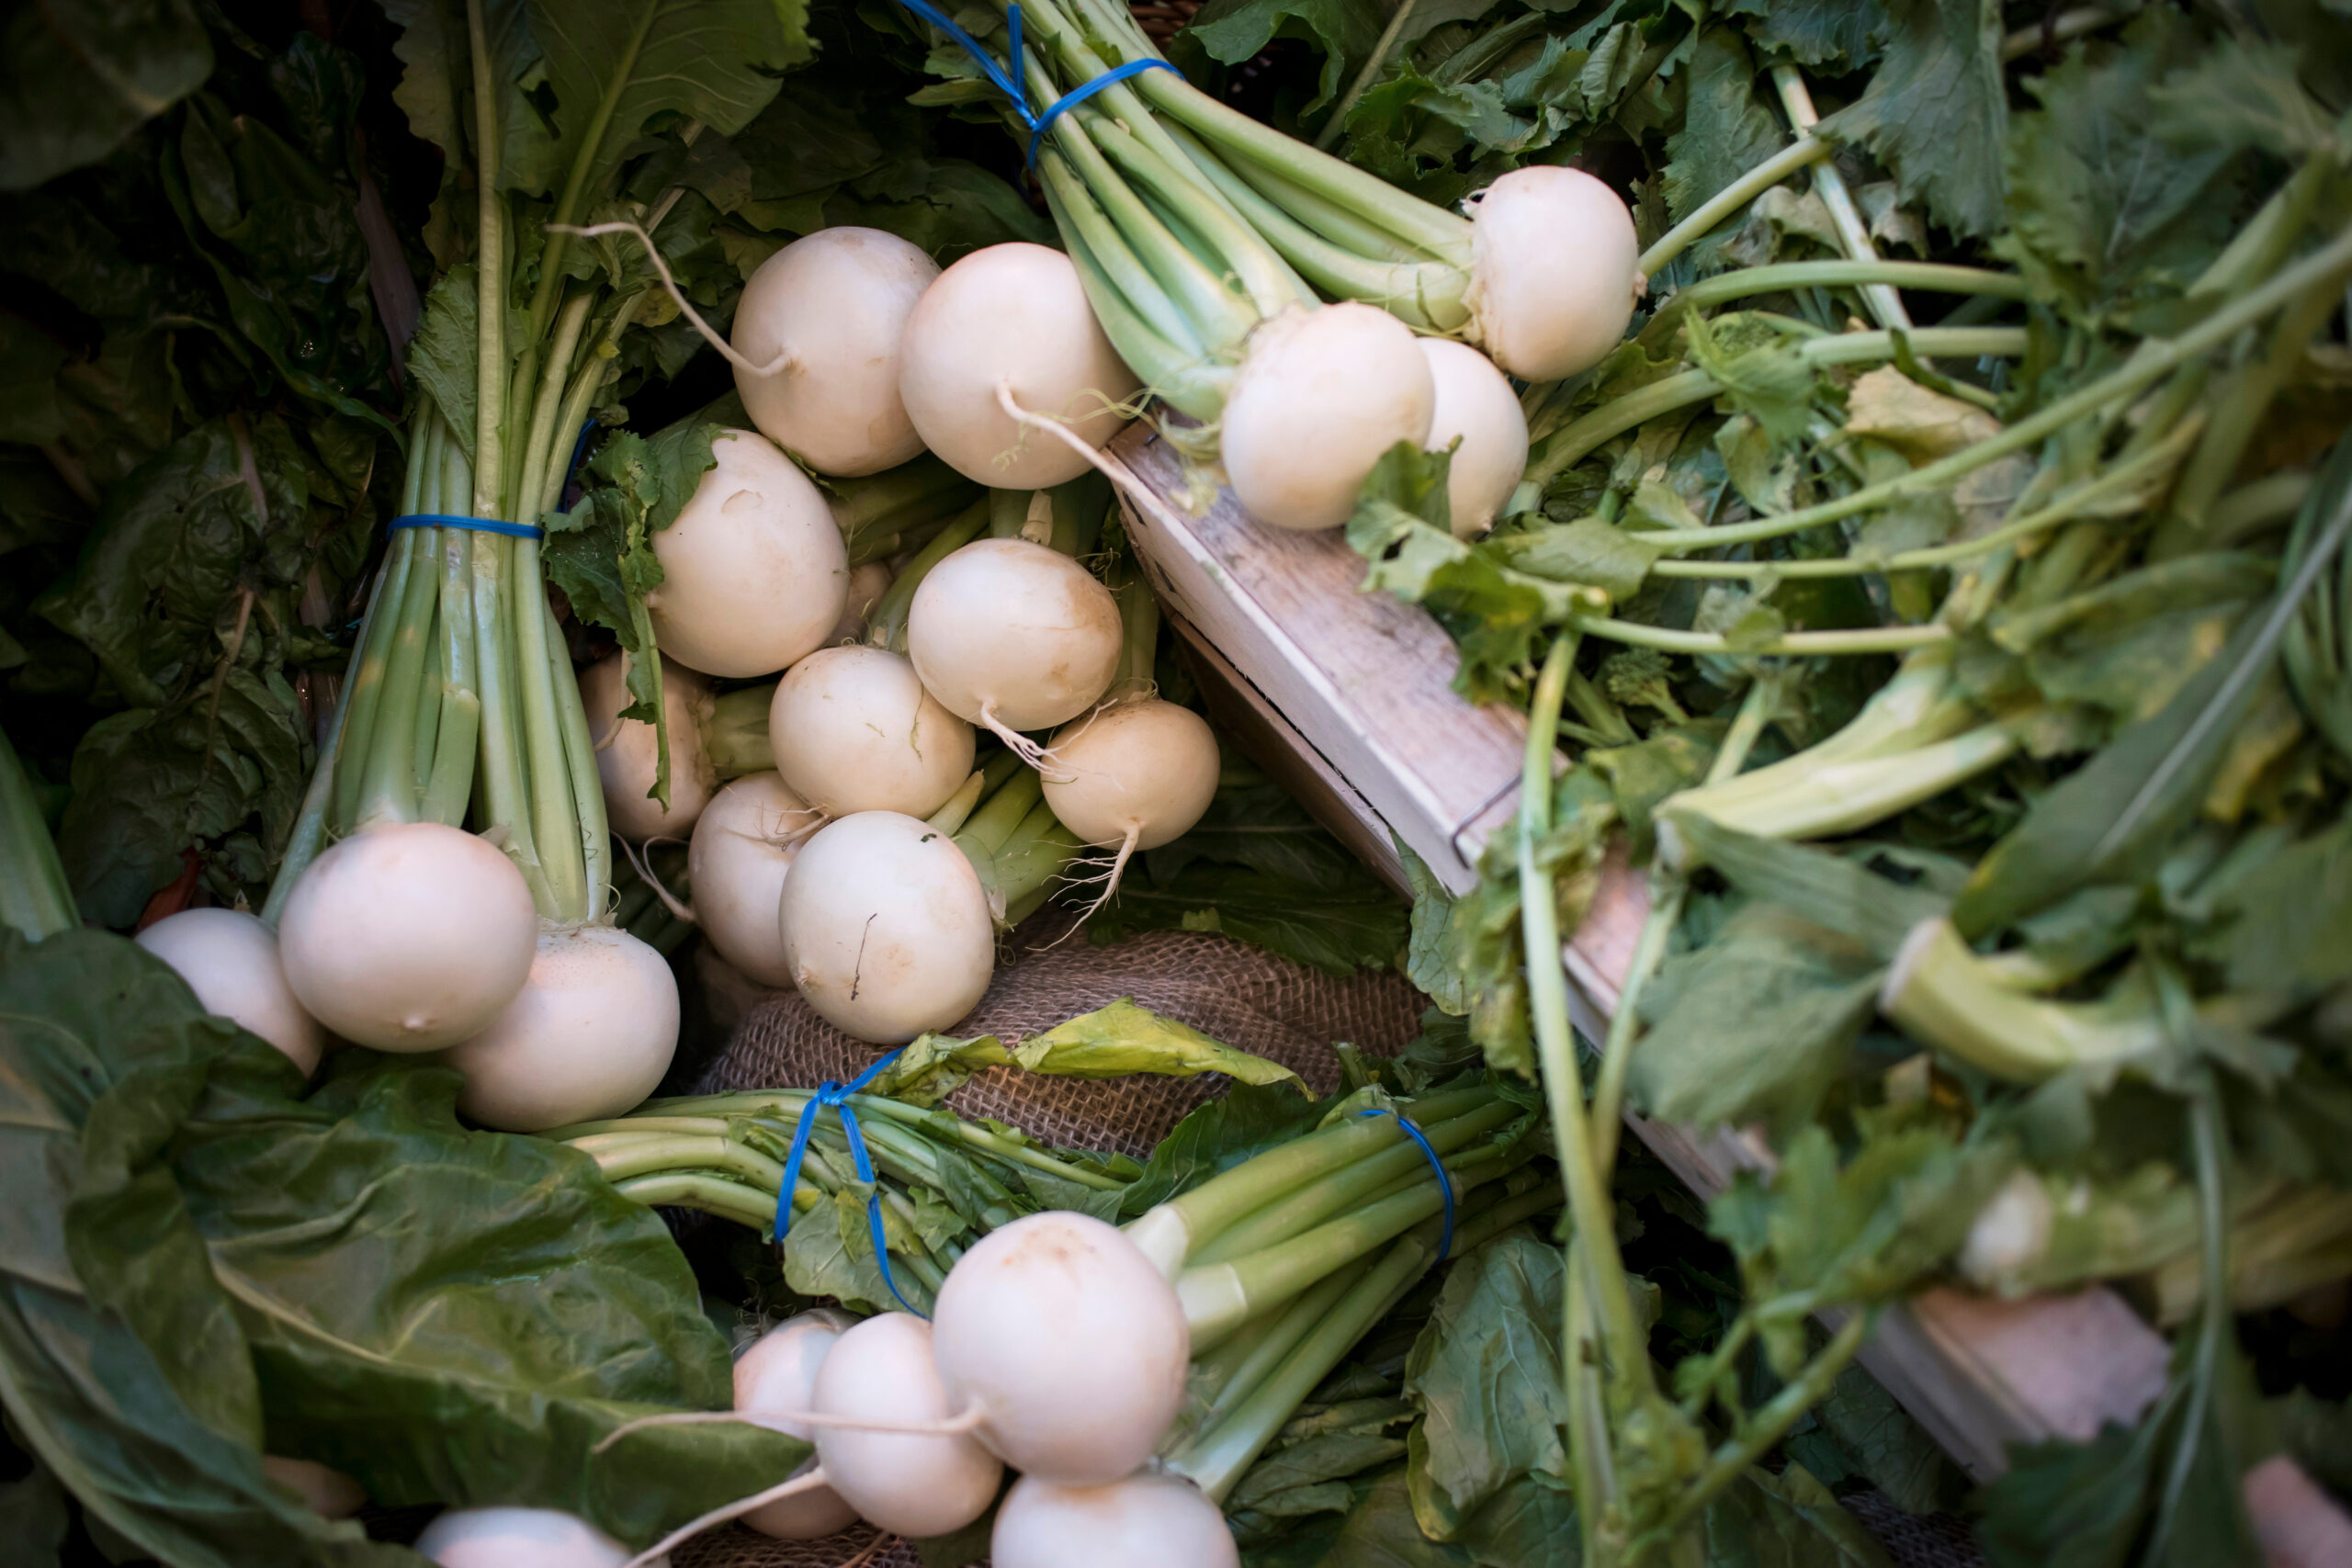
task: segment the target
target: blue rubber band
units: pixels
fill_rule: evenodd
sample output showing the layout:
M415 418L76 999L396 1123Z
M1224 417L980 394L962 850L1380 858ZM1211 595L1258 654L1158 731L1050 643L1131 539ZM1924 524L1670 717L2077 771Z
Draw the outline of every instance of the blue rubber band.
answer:
M1107 88L1152 69L1177 70L1175 66L1165 59L1149 58L1128 62L1090 81L1057 100L1031 123L1033 134L1028 146L1026 163L1029 167L1035 167L1043 137L1057 118L1066 111Z
M588 448L591 437L596 427L597 422L593 416L583 422L565 471L564 486L559 491L559 502L563 492L569 490L575 478Z
M1395 1115L1403 1130L1419 1147L1438 1177L1442 1201L1442 1218L1441 1241L1437 1253L1438 1260L1442 1261L1450 1253L1454 1229L1454 1196L1449 1175L1442 1164L1442 1158L1420 1129L1394 1108L1375 1107L1358 1111L1360 1117Z
M1061 96L1039 114L1032 115L1018 74L1023 59L1023 24L1019 4L1007 6L1010 66L1001 63L969 35L927 0L897 0L901 6L944 33L978 64L987 79L1007 96L1022 123L1032 130L1025 164L1034 169L1044 136L1060 115L1110 86L1152 69L1178 70L1171 62L1159 57L1131 62L1112 70Z
M792 1201L815 1122L814 1113L829 1108L838 1111L858 1180L870 1185L876 1182L876 1172L849 1097L863 1090L902 1054L902 1047L877 1059L846 1085L831 1079L821 1084L798 1114L779 1193L774 1229L776 1244L784 1244L792 1219ZM867 1210L870 1234L880 1275L891 1293L907 1311L919 1317L927 1317L903 1295L896 1284L888 1260L887 1239L878 1190L868 1194Z
M536 525L512 523L455 514L406 514L394 518L388 526L388 532L416 528L441 527L537 540L545 538L545 529Z

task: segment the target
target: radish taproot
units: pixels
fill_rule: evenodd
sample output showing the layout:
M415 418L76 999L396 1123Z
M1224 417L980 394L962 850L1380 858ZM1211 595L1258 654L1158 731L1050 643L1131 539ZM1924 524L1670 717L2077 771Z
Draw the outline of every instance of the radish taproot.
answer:
M764 1412L806 1412L811 1409L815 1377L833 1345L856 1320L844 1314L821 1309L793 1317L769 1330L741 1351L733 1364L734 1410L757 1418ZM775 1501L742 1517L742 1523L762 1533L784 1540L814 1540L836 1533L856 1520L855 1511L829 1487L820 1487ZM815 1430L805 1422L780 1416L759 1423L805 1441L812 1441ZM817 1463L813 1456L793 1477L806 1473Z
M1182 1406L1190 1347L1185 1314L1173 1288L1150 1258L1115 1227L1080 1213L1050 1211L1017 1219L978 1240L950 1271L937 1296L930 1347L951 1408L979 1413L975 1434L997 1457L1025 1474L1069 1484L1092 1485L1120 1479L1148 1461Z
M652 549L663 570L663 581L644 596L661 650L711 677L751 677L778 671L821 645L842 616L848 588L847 551L822 495L807 475L756 431L725 431L711 444L714 462L673 522L652 535Z
M1436 390L1433 416L1424 445L1432 452L1453 446L1447 486L1452 531L1460 539L1485 535L1523 476L1529 452L1529 428L1518 397L1507 378L1482 353L1452 340L1424 337L1417 341L1431 369Z
M909 460L923 449L899 395L899 345L910 313L941 270L922 250L892 233L841 225L808 234L771 255L747 280L735 310L730 344L739 355L734 380L751 419L763 434L822 474L850 477L870 474Z
M823 819L772 770L737 779L723 788L695 825L689 849L688 872L695 920L718 955L756 983L777 988L791 984L791 971L784 956L778 914L781 892L802 841Z
M905 1043L927 1031L944 1030L968 1012L985 992L994 966L995 930L989 898L977 871L951 838L914 817L870 810L843 817L822 829L803 845L784 885L778 910L784 955L796 986L816 1011L854 1038L882 1044Z
M228 1018L277 1048L307 1076L316 1070L325 1046L320 1023L304 1008L287 981L277 934L255 915L224 908L191 908L174 914L139 932L134 941L181 975L208 1012Z
M926 446L966 477L998 489L1039 490L1073 479L1090 465L1084 452L1103 446L1126 423L1121 406L1140 386L1098 324L1073 263L1061 251L1018 241L980 248L952 265L932 285L909 318L901 347L900 391L908 413ZM1058 422L1079 445L1078 450L1041 427L1043 421Z
M509 858L482 839L453 827L431 823L392 823L361 831L322 851L294 885L279 922L279 952L288 987L307 1011L329 1030L357 1043L390 1052L436 1051L482 1032L515 999L531 971L540 925L528 885Z
M457 1107L472 1121L504 1131L528 1132L620 1114L649 1096L667 1069L677 1043L681 1009L675 979L659 952L628 932L607 924L548 928L539 936L525 986L489 1027L448 1050L443 1060L466 1077Z
M1206 721L1188 709L1155 697L1112 704L1066 727L1053 737L1043 781L1044 798L1057 818L1089 846L1116 851L1097 903L1111 897L1130 858L1136 851L1156 849L1192 829L1206 810L1216 791L1220 770L1218 745Z
M1140 1472L1106 1484L1071 1487L1026 1474L1008 1491L992 1527L989 1558L995 1568L1093 1568L1111 1563L1122 1568L1238 1568L1238 1548L1220 1509L1195 1486L1178 1476Z
M986 538L966 545L931 569L913 596L907 630L909 654L924 687L953 714L989 728L1034 762L1039 750L1018 732L1052 728L1081 714L1103 695L1114 675L1122 649L1119 610L1110 590L1072 559L1043 545L1018 538Z
M995 1454L970 1435L959 1431L922 1436L819 1426L813 1440L824 1483L859 1515L882 1529L914 1538L936 1537L961 1529L979 1517L997 1495L1003 1467ZM959 1414L934 1365L933 1326L909 1314L893 1312L870 1318L843 1333L826 1353L812 1385L812 1411L821 1415L945 1425ZM1042 1320L1028 1320L1027 1333L1051 1343Z
M1437 394L1430 367L1408 328L1371 305L1345 304L1288 310L1261 323L1250 334L1226 403L1220 439L1225 467L1237 498L1252 516L1275 527L1306 531L1337 527L1348 521L1364 477L1382 454L1400 440L1420 445L1429 435Z
M795 664L777 684L769 711L770 747L784 783L811 806L835 818L871 809L926 818L940 808L971 773L976 743L971 725L945 707L928 691L908 658L883 649L853 645L823 649Z

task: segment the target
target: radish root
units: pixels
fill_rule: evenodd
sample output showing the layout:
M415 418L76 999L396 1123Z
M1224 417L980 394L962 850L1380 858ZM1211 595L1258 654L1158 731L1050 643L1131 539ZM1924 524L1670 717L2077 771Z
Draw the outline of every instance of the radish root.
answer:
M1126 867L1137 844L1141 829L1139 824L1129 827L1108 868L1086 876L1065 878L1065 885L1070 886L1086 886L1101 884L1101 890L1078 916L1080 922L1096 913L1115 896Z
M701 923L691 905L683 902L671 893L651 867L650 852L653 844L660 842L682 843L685 841L673 838L647 840L645 857L640 858L638 849L626 839L615 834L632 867L674 918L694 924Z
M821 1469L816 1469L757 1494L709 1512L687 1523L629 1561L623 1568L643 1568L665 1556L672 1550L706 1530L760 1509L771 1503L829 1484Z
M1115 485L1138 493L1143 486L1124 464L1078 435L1063 420L1023 408L1014 398L1009 380L999 382L996 397L1001 410L1023 427L1045 432L1062 441Z
M584 226L548 224L546 231L582 238L597 238L617 233L632 233L641 243L662 284L692 327L731 365L753 377L774 375L794 362L789 349L784 349L765 364L754 363L741 354L708 324L682 292L647 229L632 220L616 220Z
M1049 749L1009 728L997 717L993 703L983 705L979 716L981 724L994 734L1028 766L1044 772L1052 754Z

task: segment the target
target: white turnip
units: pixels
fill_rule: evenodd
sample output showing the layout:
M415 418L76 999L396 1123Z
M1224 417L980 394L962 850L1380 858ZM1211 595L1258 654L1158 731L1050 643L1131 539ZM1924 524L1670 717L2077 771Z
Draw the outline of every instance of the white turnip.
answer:
M695 919L718 954L756 983L778 988L790 984L791 973L784 955L778 916L781 891L803 840L821 818L771 770L739 779L723 787L695 826L689 848L688 871Z
M1193 1484L1178 1476L1144 1472L1103 1485L1072 1487L1025 1475L1007 1494L992 1527L989 1559L996 1568L1238 1568L1238 1550L1221 1510Z
M198 908L174 914L137 933L136 942L182 976L208 1012L225 1017L275 1046L307 1076L316 1069L325 1045L320 1025L300 1004L287 981L276 932L253 914L222 908Z
M874 809L927 818L951 796L971 772L975 750L974 729L928 692L910 659L875 647L851 645L824 649L797 662L778 682L769 711L771 750L784 782L811 806L836 817Z
M976 1520L996 1496L1003 1468L995 1455L967 1433L920 1436L820 1427L813 1437L820 1468L827 1484L860 1516L883 1529L915 1538L944 1535ZM857 1324L833 1343L819 1367L812 1389L813 1409L818 1413L919 1423L945 1422L958 1413L934 1366L932 1325L906 1313L887 1313ZM1055 1336L1050 1319L1035 1318L1025 1321L1025 1336L1050 1344Z
M1117 669L1123 636L1117 604L1109 590L1073 560L1050 547L1018 538L988 538L964 546L931 569L913 596L908 622L908 650L923 685L952 713L989 728L1034 762L1038 750L1018 732L1053 728L1084 712L1106 692Z
M539 923L528 887L514 863L486 841L452 826L409 822L369 828L326 849L304 872L288 899L279 925L279 952L288 987L307 1011L328 1029L357 1043L393 1053L439 1050L481 1032L514 1001L532 970Z
M733 1366L734 1409L755 1417L765 1412L805 1412L811 1409L815 1377L833 1344L855 1320L844 1314L822 1310L801 1314L776 1325L743 1349ZM833 1534L854 1522L857 1515L831 1487L820 1487L774 1502L742 1517L742 1522L762 1533L786 1540L812 1540ZM779 1417L759 1423L805 1441L813 1440L814 1430L804 1422ZM793 1475L797 1476L814 1467L814 1457Z
M842 616L849 583L846 549L823 497L810 479L767 439L754 432L729 431L713 442L714 467L704 472L693 495L671 525L651 536L665 580L645 596L661 650L700 672L723 677L756 676L780 671L821 645Z
M433 1519L415 1541L415 1551L443 1568L619 1568L632 1558L628 1549L577 1517L555 1510L523 1507L478 1507L447 1510ZM663 1557L645 1566L654 1568L668 1562Z
M1337 527L1348 521L1363 481L1381 455L1400 440L1421 445L1429 435L1435 400L1434 378L1408 328L1372 305L1344 303L1283 310L1253 329L1226 403L1219 434L1225 468L1237 498L1252 517L1273 526L1301 531Z
M1472 262L1468 294L1474 337L1502 369L1527 380L1551 380L1577 374L1597 363L1621 342L1643 284L1638 273L1639 243L1627 203L1594 176L1566 166L1544 164L1507 172L1472 198Z
M926 1031L945 1029L969 1011L985 991L993 969L995 930L987 893L970 862L947 835L910 816L876 811L849 815L822 829L803 846L784 883L779 911L784 954L795 985L817 1012L854 1038L882 1044L905 1043Z
M1044 797L1057 818L1089 846L1116 850L1097 903L1113 896L1134 852L1159 848L1191 829L1206 810L1216 790L1221 761L1216 738L1204 720L1188 709L1156 698L1114 704L1070 724L1054 737L1043 782Z
M1126 421L1117 409L1140 385L1102 333L1071 260L1060 251L1032 243L1012 242L978 250L947 268L926 292L908 321L901 347L900 392L909 415L926 447L967 477L991 487L1023 491L1047 488L1074 478L1089 467L1085 451L1106 444ZM1061 422L1080 444L1079 449L1023 423L1018 412Z
M669 804L666 809L650 795L657 776L659 739L655 725L617 716L636 700L627 688L629 654L621 650L579 672L580 695L589 722L610 829L635 843L655 836L684 837L718 789L719 778L702 744L701 725L714 707L707 679L667 657L663 657L662 693L670 759Z
M549 928L539 937L525 987L489 1028L452 1048L444 1059L466 1077L457 1102L460 1112L485 1126L526 1133L622 1113L644 1099L660 1081L674 1053L680 1021L678 988L665 960L650 946L615 926Z
M1529 430L1521 406L1507 378L1482 353L1452 340L1424 337L1418 341L1432 372L1437 395L1426 448L1439 451L1454 443L1448 473L1448 495L1453 534L1471 539L1487 532L1521 479L1529 453Z
M900 342L910 315L941 270L923 251L895 234L842 225L808 234L771 255L746 282L734 315L730 344L751 368L739 362L734 380L751 418L761 432L823 474L844 476L867 475L909 460L922 448L899 394Z
M1095 1485L1119 1479L1139 1467L1154 1451L1182 1405L1191 1342L1184 1312L1174 1290L1148 1257L1114 1227L1085 1214L1050 1210L1014 1221L981 1238L954 1265L937 1297L933 1327L933 1354L951 1408L981 1413L976 1434L992 1452L1023 1473L1069 1485Z

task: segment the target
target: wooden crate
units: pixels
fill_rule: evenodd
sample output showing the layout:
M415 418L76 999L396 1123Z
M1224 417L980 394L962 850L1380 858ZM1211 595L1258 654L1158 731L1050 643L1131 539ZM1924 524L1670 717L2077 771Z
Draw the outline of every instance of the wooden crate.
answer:
M1127 530L1221 721L1337 833L1401 887L1401 864L1388 840L1402 840L1455 893L1474 886L1480 847L1514 817L1526 730L1519 714L1470 705L1450 689L1458 662L1451 639L1424 611L1360 589L1363 565L1337 533L1297 535L1254 525L1226 492L1204 516L1193 517L1170 499L1182 488L1180 458L1139 421L1109 449L1129 478L1120 488ZM1884 1314L1860 1360L1973 1478L1997 1476L2011 1443L2093 1437L2104 1423L2133 1423L2164 1390L2167 1347L2112 1291L2093 1289L2007 1303L1937 1289ZM1564 952L1577 1027L1594 1041L1603 1037L1647 907L1645 879L1620 860L1609 865L1592 909ZM2277 1568L2352 1564L2352 1520L2283 1458L2249 1473L2245 1488L2268 1562ZM1707 1136L1632 1116L1632 1130L1697 1192L1710 1195L1770 1158L1760 1141L1721 1132Z

